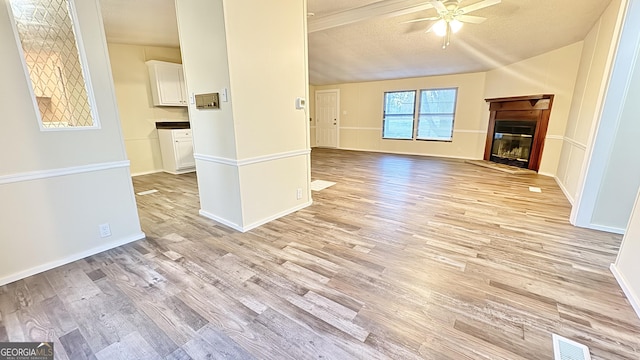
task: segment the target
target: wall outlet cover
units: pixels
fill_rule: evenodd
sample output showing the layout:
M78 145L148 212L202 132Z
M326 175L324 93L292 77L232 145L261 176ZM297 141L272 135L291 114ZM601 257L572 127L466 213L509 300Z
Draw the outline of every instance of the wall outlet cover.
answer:
M111 235L110 225L107 223L99 225L99 231L100 235L102 238L111 236L112 234Z

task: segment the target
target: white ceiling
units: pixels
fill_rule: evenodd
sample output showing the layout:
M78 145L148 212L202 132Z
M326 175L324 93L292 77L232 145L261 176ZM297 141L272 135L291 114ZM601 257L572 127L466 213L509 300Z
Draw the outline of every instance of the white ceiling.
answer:
M441 50L441 38L425 32L431 22L401 24L404 21L437 15L424 0L308 0L308 11L315 14L309 21L309 61L310 83L316 85L483 71L531 57L582 40L609 4L611 0L504 0L499 4L471 13L489 19L481 24L465 24L461 31L453 36L450 46L445 50ZM120 43L173 46L179 45L175 15L174 0L100 0L108 41ZM387 9L410 8L405 14L372 16L371 7ZM461 7L472 4L481 0L462 0Z
M151 45L179 47L179 42L175 6L175 0L100 0L107 41L117 43L144 45Z

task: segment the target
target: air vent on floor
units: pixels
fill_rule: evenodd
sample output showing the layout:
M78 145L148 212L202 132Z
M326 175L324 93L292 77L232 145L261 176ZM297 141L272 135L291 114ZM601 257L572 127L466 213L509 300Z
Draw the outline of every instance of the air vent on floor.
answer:
M555 358L555 360L591 360L590 353L588 347L584 345L552 333Z

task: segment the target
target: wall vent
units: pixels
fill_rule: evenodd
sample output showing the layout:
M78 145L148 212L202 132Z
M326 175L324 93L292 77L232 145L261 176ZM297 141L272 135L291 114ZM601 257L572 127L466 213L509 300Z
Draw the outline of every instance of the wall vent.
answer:
M590 353L588 347L584 345L552 333L554 352L555 356L554 360L591 360Z

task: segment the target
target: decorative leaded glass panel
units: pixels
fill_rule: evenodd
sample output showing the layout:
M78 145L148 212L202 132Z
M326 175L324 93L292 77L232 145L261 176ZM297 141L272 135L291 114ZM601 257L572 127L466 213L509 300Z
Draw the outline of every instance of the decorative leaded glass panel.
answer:
M70 3L66 0L10 0L11 8L16 24L17 34L21 43L32 86L44 128L91 127L95 125L88 94L87 85L72 21Z

